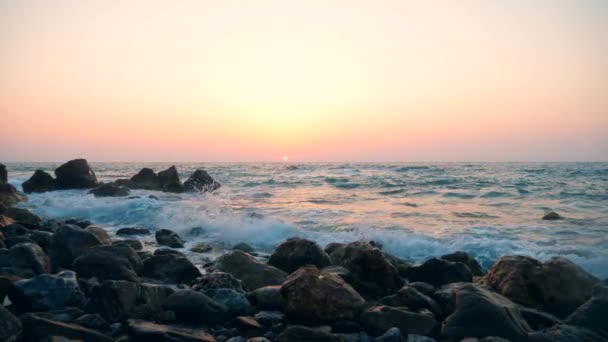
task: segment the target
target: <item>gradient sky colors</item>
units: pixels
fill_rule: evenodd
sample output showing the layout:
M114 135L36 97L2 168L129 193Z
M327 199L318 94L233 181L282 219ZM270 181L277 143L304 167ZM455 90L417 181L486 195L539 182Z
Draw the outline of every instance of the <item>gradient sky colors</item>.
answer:
M229 1L61 1L0 1L0 161L60 161L80 156L96 161L279 161L286 155L292 161L497 161L608 160L608 2L600 0L428 1Z

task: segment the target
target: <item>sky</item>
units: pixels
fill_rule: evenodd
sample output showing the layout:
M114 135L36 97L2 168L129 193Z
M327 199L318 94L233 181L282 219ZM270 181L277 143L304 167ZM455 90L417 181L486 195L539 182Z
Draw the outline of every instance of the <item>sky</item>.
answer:
M3 0L0 7L0 161L63 161L82 156L91 161L279 161L286 157L294 161L608 161L608 0L424 1L288 0L224 1Z

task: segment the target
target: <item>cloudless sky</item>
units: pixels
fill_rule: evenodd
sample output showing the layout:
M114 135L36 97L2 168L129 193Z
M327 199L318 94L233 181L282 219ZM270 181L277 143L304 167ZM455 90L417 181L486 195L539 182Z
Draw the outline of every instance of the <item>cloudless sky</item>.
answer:
M295 161L509 161L608 160L608 0L425 1L285 0L231 1L175 0L171 1L65 0L41 1L0 1L0 161L62 161L81 156L93 161L279 161L284 155Z

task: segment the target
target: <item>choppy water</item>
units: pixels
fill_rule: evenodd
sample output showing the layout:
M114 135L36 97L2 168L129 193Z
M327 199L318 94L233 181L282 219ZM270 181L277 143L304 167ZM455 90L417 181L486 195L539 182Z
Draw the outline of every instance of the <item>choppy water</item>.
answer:
M406 259L416 261L458 250L464 250L473 254L486 266L490 266L497 257L508 254L529 255L543 260L555 255L568 257L596 275L604 278L608 276L608 163L447 163L425 164L350 163L262 164L203 164L185 163L176 165L183 181L197 168L205 169L224 186L215 194L173 194L136 190L131 194L144 196L135 199L117 198L95 198L84 191L70 190L31 195L27 205L37 213L52 218L80 217L89 219L110 229L134 225L173 229L185 235L192 227L202 227L206 233L198 237L187 237L190 243L201 240L225 247L244 241L262 250L269 250L290 236L302 236L316 240L323 245L330 242L372 239L382 242L388 251ZM99 180L106 181L130 177L143 167L150 167L158 171L171 165L154 163L92 163ZM8 164L10 181L19 186L37 167L51 171L59 164ZM568 219L560 221L542 221L541 217L547 210L555 210ZM152 192L159 200L147 198Z

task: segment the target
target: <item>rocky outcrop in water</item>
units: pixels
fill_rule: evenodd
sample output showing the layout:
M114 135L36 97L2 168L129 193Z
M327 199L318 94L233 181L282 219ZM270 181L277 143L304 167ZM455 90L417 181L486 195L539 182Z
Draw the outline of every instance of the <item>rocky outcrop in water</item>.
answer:
M103 184L89 191L89 193L94 195L96 197L124 197L130 195L130 190L124 186L111 183L106 183L108 184Z
M75 159L61 165L55 171L57 189L82 189L93 188L98 185L97 177L89 165L86 159Z
M40 193L55 190L57 186L55 179L51 175L46 172L42 170L38 169L30 178L22 184L23 190L26 193Z
M210 192L218 189L221 185L216 181L204 170L197 169L184 183L184 189L187 191Z

